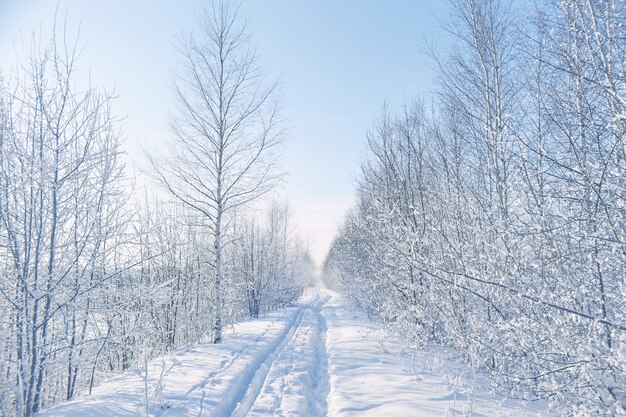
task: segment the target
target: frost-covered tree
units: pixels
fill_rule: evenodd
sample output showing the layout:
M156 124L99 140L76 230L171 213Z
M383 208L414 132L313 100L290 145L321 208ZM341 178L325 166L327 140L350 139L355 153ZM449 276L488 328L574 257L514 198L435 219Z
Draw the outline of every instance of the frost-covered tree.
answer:
M460 349L473 365L486 371L502 394L532 400L547 398L560 413L590 415L621 412L626 404L626 374L619 346L626 330L624 295L626 220L623 201L626 194L624 147L626 75L624 71L626 13L623 1L545 1L530 11L495 0L454 1L452 19L448 27L455 44L449 56L436 56L440 75L431 115L417 102L395 111L385 110L367 137L368 156L362 166L357 203L332 246L325 267L328 278L368 312L419 343L440 343Z
M266 84L257 57L250 44L248 32L238 17L238 10L226 1L217 0L209 4L195 31L184 40L182 47L182 71L178 74L175 90L178 106L172 125L174 138L167 155L160 159L151 158L156 178L177 199L204 216L213 236L213 246L215 314L212 320L213 341L218 344L222 339L222 320L224 265L225 240L233 213L268 192L282 177L276 168L276 153L281 137L280 121L276 98L276 83Z
M242 283L234 283L243 287L248 316L255 317L296 300L304 288L313 282L313 265L307 250L302 246L291 223L288 208L274 203L268 211L266 219L250 217L242 218L235 231L237 240L233 255L235 265L233 273Z
M33 43L30 52L19 68L0 85L0 257L0 288L4 336L0 340L2 383L1 411L8 414L30 415L39 411L47 399L57 395L50 389L63 387L63 397L70 398L74 395L90 337L88 324L93 314L90 300L109 278L106 268L114 238L122 232L125 223L122 175L123 167L119 160L119 133L110 109L111 95L88 86L83 91L75 86L76 44L68 44L63 40L54 40L49 44Z

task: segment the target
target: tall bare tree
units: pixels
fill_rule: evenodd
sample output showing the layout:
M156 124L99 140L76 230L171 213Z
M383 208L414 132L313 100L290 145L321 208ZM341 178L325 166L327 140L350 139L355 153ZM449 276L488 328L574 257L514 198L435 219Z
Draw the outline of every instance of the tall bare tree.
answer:
M213 236L214 286L215 309L212 325L212 341L219 344L222 339L222 311L223 251L226 244L225 234L229 226L229 216L236 210L268 192L282 177L275 164L277 147L281 142L281 126L276 98L277 82L266 84L256 53L250 46L248 31L238 16L239 9L222 0L217 0L209 4L195 31L183 39L182 50L183 66L177 77L175 92L178 105L171 127L174 137L167 156L162 159L149 157L158 182L176 198L197 211L206 222Z

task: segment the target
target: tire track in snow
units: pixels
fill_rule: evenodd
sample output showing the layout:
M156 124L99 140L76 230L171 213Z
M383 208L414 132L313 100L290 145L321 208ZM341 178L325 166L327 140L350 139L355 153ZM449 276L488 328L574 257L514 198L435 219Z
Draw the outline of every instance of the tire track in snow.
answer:
M327 333L327 328L326 321L321 312L322 307L328 299L328 296L322 301L318 302L313 309L317 320L316 326L315 345L315 358L313 371L314 383L312 392L313 398L313 410L315 416L328 416L328 397L330 389L330 376L328 368Z
M321 299L318 292L314 301L308 304L305 308L301 324L292 337L273 362L261 389L250 409L248 416L253 417L286 416L309 417L322 417L327 415L327 398L329 390L329 380L325 340L326 332L325 320L320 311L327 298Z
M273 362L278 355L289 342L299 327L304 313L304 307L300 307L294 315L291 321L285 325L285 328L264 353L251 363L240 375L231 387L230 394L227 398L223 398L219 406L213 411L212 416L217 417L244 417L252 406L261 389Z
M250 350L254 349L257 344L265 338L269 332L274 330L276 323L269 323L261 334L257 335L252 342L245 345L240 349L233 351L230 357L221 361L218 368L210 372L200 381L189 388L184 395L168 396L167 401L168 407L160 413L154 415L164 417L168 415L195 415L199 417L206 417L205 411L207 394L206 387L219 378L228 377L228 372L238 361L246 356ZM221 399L216 409L209 411L211 417L227 417L237 405L237 398L241 385L245 387L247 381L242 377L258 367L259 358L264 358L275 349L276 345L280 343L296 322L301 311L301 307L293 310L285 319L283 328L251 362L247 364L230 385L226 396ZM197 407L198 413L190 412ZM224 411L226 407L230 407L231 411Z
M218 369L211 372L207 375L207 377L197 384L193 386L186 392L185 396L187 397L193 392L199 389L203 389L212 381L216 378L223 374L231 367L235 364L237 360L247 353L248 350L252 348L253 344L248 344L240 350L235 352L230 358L222 360ZM273 327L269 324L266 329L255 339L255 343L257 343L263 339L271 329Z
M285 336L272 352L266 357L264 362L260 365L250 380L243 396L236 407L232 412L231 417L243 417L247 416L259 394L271 369L273 363L280 354L293 338L300 326L305 312L305 308L300 308L296 321L289 330Z

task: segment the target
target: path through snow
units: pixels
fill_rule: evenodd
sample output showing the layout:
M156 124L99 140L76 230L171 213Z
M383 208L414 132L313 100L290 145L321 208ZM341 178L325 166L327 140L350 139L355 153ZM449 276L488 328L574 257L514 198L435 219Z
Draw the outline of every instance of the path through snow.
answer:
M348 310L339 295L324 289L310 289L296 306L269 315L265 318L243 322L226 334L222 345L200 344L178 353L149 362L146 390L145 369L136 370L111 379L95 389L93 393L54 407L41 414L46 417L61 416L73 417L146 416L146 403L150 415L161 417L171 416L252 417L284 416L313 417L391 416L395 417L459 415L488 416L528 416L547 415L544 404L530 404L507 400L480 389L485 380L474 375L442 349L413 352L396 339L387 337L382 329Z

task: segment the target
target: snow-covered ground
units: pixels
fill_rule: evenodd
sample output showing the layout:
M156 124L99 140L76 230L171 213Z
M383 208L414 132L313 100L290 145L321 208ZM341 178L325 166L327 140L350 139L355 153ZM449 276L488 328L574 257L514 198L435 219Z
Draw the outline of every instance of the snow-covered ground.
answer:
M265 318L241 323L225 334L225 341L222 345L200 344L175 354L148 362L147 380L143 368L109 380L95 389L92 395L83 396L45 411L41 416L146 416L146 403L151 416L253 416L257 417L274 416L442 416L446 415L523 416L547 415L544 404L514 402L488 393L482 386L484 380L453 360L441 349L414 352L396 339L388 337L382 329L348 310L339 295L325 289L310 289L296 306L274 313Z

